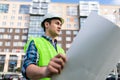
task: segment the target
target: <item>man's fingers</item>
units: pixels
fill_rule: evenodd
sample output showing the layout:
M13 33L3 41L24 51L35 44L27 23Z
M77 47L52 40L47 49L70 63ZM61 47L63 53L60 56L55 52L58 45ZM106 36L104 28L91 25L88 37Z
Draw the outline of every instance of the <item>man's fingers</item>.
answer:
M54 68L55 71L52 70L53 72L58 74L59 72L60 74L62 67L61 69L62 66L61 65L57 63L52 61L51 63L50 61L50 65L53 69Z
M50 75L56 74L60 74L60 73L62 70L66 62L66 56L62 54L59 54L57 55L53 58L51 59L49 63L47 69L48 67L48 72L50 72Z
M59 71L57 69L50 65L49 67L48 65L48 68L50 75L54 74L58 74Z
M67 61L66 56L62 54L59 54L54 57L59 58L61 58L65 63Z
M60 58L55 58L54 57L53 62L60 66L60 67L62 70L65 64L65 62Z

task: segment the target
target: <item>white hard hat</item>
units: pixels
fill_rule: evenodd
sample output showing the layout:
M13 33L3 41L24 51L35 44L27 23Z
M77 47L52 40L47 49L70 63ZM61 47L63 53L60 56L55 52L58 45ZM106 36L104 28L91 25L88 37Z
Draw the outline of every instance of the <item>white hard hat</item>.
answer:
M41 22L41 26L44 27L44 22L48 19L52 19L57 18L61 21L62 25L64 23L64 19L59 15L55 14L47 13L43 18Z

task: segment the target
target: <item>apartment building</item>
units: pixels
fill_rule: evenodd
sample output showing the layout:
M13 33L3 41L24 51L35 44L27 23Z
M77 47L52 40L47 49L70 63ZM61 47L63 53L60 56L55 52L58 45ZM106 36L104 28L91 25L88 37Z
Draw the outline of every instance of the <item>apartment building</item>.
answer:
M13 72L14 68L20 67L21 65L21 61L23 57L24 54L23 47L27 40L28 31L29 23L29 10L30 2L23 2L13 1L1 0L0 3L0 72Z
M48 6L50 2L50 0L32 0L30 7L30 21L28 35L28 39L31 37L39 37L44 34L43 28L41 27L40 23L42 19L42 18L48 11Z
M82 27L84 24L86 19L89 15L91 12L97 12L95 13L99 14L100 5L99 2L95 1L80 1L79 4L79 8L80 14L79 12L80 18L80 26Z
M101 15L107 19L111 21L120 27L120 6L116 5L100 5L100 15Z
M63 25L62 26L62 30L60 36L58 38L58 43L67 53L67 51L70 47L72 42L74 39L74 38L77 34L80 28L79 23L80 22L79 19L79 5L77 4L70 3L72 4L68 3L70 4L66 3L50 3L49 5L48 12L53 13L55 13L62 16L63 17L65 21Z

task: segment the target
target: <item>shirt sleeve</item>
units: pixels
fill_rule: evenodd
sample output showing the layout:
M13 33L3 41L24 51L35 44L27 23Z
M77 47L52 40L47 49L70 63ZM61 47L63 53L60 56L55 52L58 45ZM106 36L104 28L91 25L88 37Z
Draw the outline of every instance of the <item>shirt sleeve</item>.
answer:
M37 49L35 45L33 39L30 43L25 56L24 57L23 63L22 66L22 74L27 80L28 78L26 75L26 69L30 64L34 64L37 65L38 56Z

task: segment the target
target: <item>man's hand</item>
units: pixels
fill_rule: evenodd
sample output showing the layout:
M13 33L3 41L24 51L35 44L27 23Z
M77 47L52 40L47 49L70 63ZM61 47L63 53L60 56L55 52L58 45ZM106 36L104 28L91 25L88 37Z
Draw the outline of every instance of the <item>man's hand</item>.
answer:
M46 69L46 72L49 77L55 74L60 74L62 70L63 69L66 62L66 56L62 54L59 54L57 55L53 58L51 59Z

